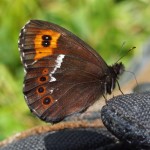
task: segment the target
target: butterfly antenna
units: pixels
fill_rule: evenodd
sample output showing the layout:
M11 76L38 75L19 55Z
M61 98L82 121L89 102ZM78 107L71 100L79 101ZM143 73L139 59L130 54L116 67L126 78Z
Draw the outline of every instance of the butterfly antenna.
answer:
M119 53L120 54L122 49L123 49L124 46L126 42L123 42Z
M133 47L129 49L126 54L120 57L116 62L117 63L124 57L131 51L137 47ZM123 44L124 44L124 43L123 42ZM123 45L122 46L123 48Z
M133 75L136 82L137 86L139 86L135 73L130 71L125 70L125 72L128 72L132 74Z

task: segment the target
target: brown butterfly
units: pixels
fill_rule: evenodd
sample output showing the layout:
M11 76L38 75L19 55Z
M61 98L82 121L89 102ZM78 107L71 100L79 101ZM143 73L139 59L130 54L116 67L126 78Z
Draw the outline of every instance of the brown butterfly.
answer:
M26 72L24 80L24 85L23 92L25 96L26 101L31 111L37 116L41 119L45 121L54 123L58 122L62 120L67 116L75 113L84 111L104 94L109 93L110 95L112 91L115 87L115 84L118 78L118 75L124 71L124 67L122 63L116 63L112 66L108 66L102 58L97 52L84 42L76 36L70 32L63 28L55 24L43 21L37 20L30 20L22 29L19 38L19 46L21 58Z

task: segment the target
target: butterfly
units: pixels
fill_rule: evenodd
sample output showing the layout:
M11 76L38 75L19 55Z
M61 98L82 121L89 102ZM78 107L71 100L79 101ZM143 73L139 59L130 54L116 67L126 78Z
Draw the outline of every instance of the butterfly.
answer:
M66 117L73 114L83 112L103 95L108 93L109 95L112 92L118 79L118 76L123 73L124 69L124 65L120 62L121 63L116 63L112 66L108 66L101 56L93 49L87 44L79 38L72 33L65 29L55 24L44 21L36 20L30 20L21 30L19 37L18 45L20 52L21 59L24 67L25 72L23 92L25 97L26 102L31 112L44 121L54 123L60 122L62 120Z

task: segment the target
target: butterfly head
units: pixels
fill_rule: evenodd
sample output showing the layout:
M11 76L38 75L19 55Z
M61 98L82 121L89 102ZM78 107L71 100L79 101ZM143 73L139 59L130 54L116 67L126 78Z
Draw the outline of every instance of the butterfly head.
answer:
M106 76L105 81L105 86L107 86L103 89L105 89L105 93L111 94L115 87L115 84L117 80L119 75L121 75L124 71L124 65L120 62L121 63L116 63L113 65L109 67L110 74Z
M124 72L125 68L123 64L122 63L122 62L118 63L115 63L112 67L114 72L116 76L120 75Z

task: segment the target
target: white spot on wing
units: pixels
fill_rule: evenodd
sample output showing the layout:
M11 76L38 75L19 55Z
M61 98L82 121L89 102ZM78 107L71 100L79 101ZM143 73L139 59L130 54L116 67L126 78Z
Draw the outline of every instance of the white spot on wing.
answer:
M27 96L24 95L24 97L27 101ZM23 87L25 87L24 84Z
M50 90L50 94L52 94L54 90L52 90L54 89Z
M20 38L18 41L18 44L20 44Z
M25 63L24 65L26 69L28 67L29 66Z
M26 32L26 30L24 26L23 28L23 32Z
M51 75L53 74L50 74L51 79L50 82L52 82L56 81L56 78Z
M20 57L22 63L23 61L23 60L21 56Z
M24 71L25 75L27 73L25 68Z
M36 59L35 61L34 61L29 65L34 65L37 61Z
M53 75L56 71L59 67L60 68L62 63L65 56L66 55L61 54L59 56L58 54L56 61L55 60L56 63L54 68L50 74L49 73L50 78L51 78L49 82L53 82L57 80L55 79L57 78L53 77Z
M25 24L29 24L31 21L30 20Z

